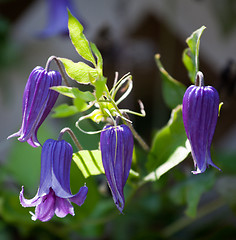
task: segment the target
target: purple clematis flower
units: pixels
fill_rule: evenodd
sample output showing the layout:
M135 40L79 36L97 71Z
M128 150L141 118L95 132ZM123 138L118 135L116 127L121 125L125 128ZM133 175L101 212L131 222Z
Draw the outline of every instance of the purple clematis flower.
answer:
M39 128L52 109L57 99L59 94L55 91L50 89L50 87L55 86L61 85L62 79L60 73L56 71L47 71L41 67L36 67L31 73L28 80L25 88L23 97L22 118L22 125L19 131L15 133L7 138L15 137L19 137L18 140L22 142L27 141L31 146L36 147L41 146L37 138L37 132Z
M39 37L46 38L58 35L64 35L69 33L68 26L68 14L67 9L69 9L72 14L80 20L77 15L73 4L72 0L47 0L48 4L48 12L49 12L48 16L48 21L47 25L44 30L43 30L39 33ZM82 25L82 20L81 23Z
M54 212L58 217L62 218L69 214L74 215L74 209L70 202L73 202L80 206L83 204L86 198L88 190L86 186L81 187L79 191L76 195L72 195L70 188L70 169L73 150L70 144L63 140L57 141L52 139L48 139L44 144L42 148L41 161L41 170L40 183L38 191L35 197L29 200L25 199L23 195L24 193L24 189L22 186L22 190L20 193L20 202L23 207L35 207L35 214L31 213L32 215L32 220L38 219L43 222L48 221L54 216Z
M127 180L130 170L132 161L133 145L133 138L132 133L128 126L124 125L118 126L105 126L101 134L100 139L100 144L103 164L105 172L106 177L115 203L119 211L122 213L125 203L123 189Z
M183 121L186 133L190 143L191 147L191 151L196 171L192 171L193 174L203 173L209 165L211 165L220 170L212 161L210 151L210 149L215 129L217 121L219 108L219 96L217 90L211 86L204 86L203 78L203 74L199 71L196 76L196 85L200 85L198 86L192 85L187 89L183 98Z

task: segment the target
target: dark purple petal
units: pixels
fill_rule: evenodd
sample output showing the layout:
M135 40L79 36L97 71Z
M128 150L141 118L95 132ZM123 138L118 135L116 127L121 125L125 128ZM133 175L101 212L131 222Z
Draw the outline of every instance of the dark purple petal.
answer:
M47 139L42 148L41 157L41 168L40 183L38 193L39 196L42 196L49 193L49 190L52 186L52 175L53 157L55 145L55 140L51 139Z
M124 203L125 203L123 190L128 177L131 166L132 160L133 144L133 140L132 133L128 126L124 125L118 126L106 126L101 133L100 142L102 156L102 160L108 184L111 190L114 201L116 205L120 212L122 212L124 207Z
M71 214L72 216L76 215L74 213L74 209L69 200L68 199L64 199L59 197L56 197L55 209L55 213L58 217L62 218L66 216L67 214Z
M18 140L22 142L27 141L31 146L36 147L41 146L37 138L37 133L38 129L48 115L55 103L59 94L49 88L51 87L61 85L62 80L59 72L55 71L47 71L41 67L36 67L31 73L28 80L24 91L22 109L22 126L18 132L8 137L8 138L15 137L19 137Z
M73 202L79 206L81 206L84 202L87 196L88 188L86 186L82 186L84 187L81 187L78 193L72 197L69 198L70 201Z
M218 116L219 100L219 96L217 92L213 87L209 86L204 87L204 86L199 87L192 85L187 89L183 98L183 119L185 130L191 146L191 151L196 169L196 171L192 171L194 174L203 173L210 164L220 170L216 165L214 165L211 159L210 150L211 145L216 125Z
M50 187L52 188L57 196L62 198L66 198L73 197L70 190L70 167L72 158L73 150L70 144L63 140L57 141L52 139L48 139L44 144L42 148L41 159L41 174L40 179L39 196L41 196L48 193Z
M67 198L74 196L71 194L70 185L70 169L73 151L72 146L67 142L63 140L59 141L54 141L55 147L53 151L53 157L52 155L53 161L52 159L53 164L52 169L52 187L58 197Z

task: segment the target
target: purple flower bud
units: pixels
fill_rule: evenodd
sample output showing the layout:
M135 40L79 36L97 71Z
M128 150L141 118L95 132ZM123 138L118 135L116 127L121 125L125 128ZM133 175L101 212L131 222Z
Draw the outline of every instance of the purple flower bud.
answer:
M203 79L203 74L199 71L196 76L196 84L200 86L192 85L187 89L183 98L183 121L186 133L190 143L191 147L191 151L196 171L192 171L193 174L203 173L209 165L211 165L220 170L212 161L210 151L212 140L217 122L219 106L219 96L217 90L211 86L204 86Z
M62 218L69 214L74 215L74 209L70 202L73 202L80 206L83 204L86 198L88 190L86 186L81 187L79 191L76 195L72 195L70 188L70 169L73 151L73 150L70 144L63 140L59 141L48 139L44 144L42 148L41 161L41 170L40 183L38 191L35 197L29 200L25 199L23 195L24 193L24 189L22 186L22 190L20 193L20 202L23 207L35 207L35 214L31 213L32 215L32 220L38 219L43 222L48 221L53 217L54 213L59 217Z
M69 9L72 14L81 21L81 25L83 21L79 18L79 17L75 8L72 0L47 0L48 6L48 19L46 27L39 33L39 37L44 38L46 38L58 35L64 35L69 33L68 26L68 14L67 9Z
M22 142L27 141L31 146L36 147L41 146L37 138L37 133L38 129L41 125L50 112L54 105L57 99L59 94L55 91L50 89L50 87L55 86L61 85L62 79L60 73L56 71L47 71L41 67L36 67L31 73L26 84L23 97L22 118L22 125L19 131L8 137L8 138L15 137L19 137L18 140Z
M119 211L122 213L125 203L123 189L127 180L131 166L132 161L133 145L133 138L132 133L128 126L124 125L118 126L108 126L104 127L100 137L100 144L103 164L105 172L106 177L115 203Z

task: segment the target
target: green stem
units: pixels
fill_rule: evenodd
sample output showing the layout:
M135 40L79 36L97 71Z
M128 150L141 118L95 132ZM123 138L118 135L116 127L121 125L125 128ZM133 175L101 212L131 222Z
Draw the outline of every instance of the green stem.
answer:
M73 132L70 128L63 128L60 132L58 139L58 141L62 140L62 138L65 132L67 132L70 136L75 144L79 151L82 150L83 150L83 149L78 140Z
M58 67L62 77L65 83L65 85L69 87L70 86L67 80L66 74L65 74L63 69L61 65L61 63L56 56L51 56L48 60L46 64L45 70L48 72L49 71L50 63L54 60L56 63Z
M122 119L126 125L130 128L135 138L139 143L141 146L145 151L149 151L150 148L149 147L139 134L138 134L131 123L132 122L127 121L123 119ZM106 84L105 87L106 85L105 89L108 98L111 103L120 116L124 115L125 113L122 114L120 110L117 106L115 102L111 96L107 86ZM126 116L128 116L127 113Z

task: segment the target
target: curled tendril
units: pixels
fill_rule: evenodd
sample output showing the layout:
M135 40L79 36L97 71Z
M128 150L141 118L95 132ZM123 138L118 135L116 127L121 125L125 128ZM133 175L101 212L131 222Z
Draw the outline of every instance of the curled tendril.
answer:
M132 111L128 109L119 109L118 104L124 100L130 93L133 87L132 77L129 73L125 74L122 78L118 80L118 73L116 72L113 86L110 92L106 87L105 93L102 97L95 102L94 105L97 109L85 116L80 117L76 123L76 127L81 131L86 134L97 134L102 132L102 130L92 131L87 131L81 128L80 123L85 119L91 119L95 122L99 123L101 121L105 121L115 126L118 125L115 120L115 116L123 120L123 122L129 126L132 126L132 122L129 118L128 114L131 114L143 117L146 115L143 104L139 99L138 101L140 108L140 113ZM123 93L119 99L115 102L116 93L123 87L124 90ZM133 129L133 131L135 138L137 135Z

